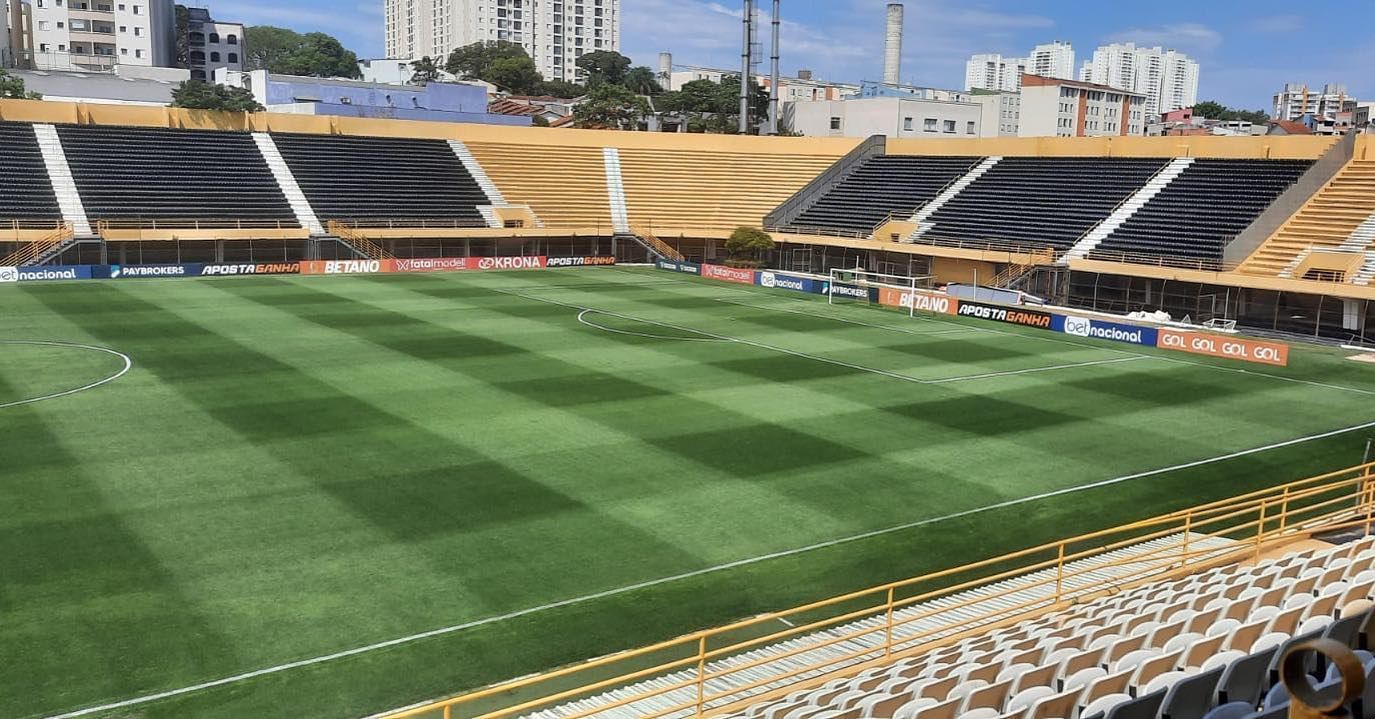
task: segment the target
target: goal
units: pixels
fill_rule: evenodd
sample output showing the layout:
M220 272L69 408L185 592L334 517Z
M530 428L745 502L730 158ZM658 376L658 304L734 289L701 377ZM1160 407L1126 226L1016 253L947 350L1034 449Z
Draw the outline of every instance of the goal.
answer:
M829 282L827 290L828 302L833 305L860 302L871 305L879 302L880 296L885 290L902 294L913 294L917 291L930 289L933 276L912 276L873 272L858 268L850 269L832 268L829 273ZM901 303L915 317L917 303L909 301Z

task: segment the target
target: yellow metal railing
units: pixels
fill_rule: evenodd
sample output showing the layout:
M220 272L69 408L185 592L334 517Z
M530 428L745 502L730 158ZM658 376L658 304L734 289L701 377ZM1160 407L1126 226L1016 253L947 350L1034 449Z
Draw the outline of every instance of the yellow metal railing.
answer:
M685 257L678 251L658 238L650 228L640 225L631 225L631 231L633 233L666 259L680 262L685 260Z
M41 239L27 244L0 260L0 266L14 267L31 264L46 253L66 242L74 237L74 231L69 224L64 223Z
M369 258L378 260L385 259L393 259L394 255L364 235L351 225L336 221L329 221L328 226L329 232L339 237Z
M670 706L638 714L645 719L721 714L933 648L1045 613L1144 584L1198 571L1205 567L1257 559L1266 551L1320 531L1359 528L1369 533L1375 514L1375 463L1371 463L897 582L843 595L487 688L389 715L388 719L434 718L503 719L582 699L643 680L673 676L682 677L613 702L565 715L577 719L656 698ZM1012 578L1025 599L1012 606L989 607L979 598L919 609L915 606ZM711 662L824 631L828 634L789 650L730 666L713 666ZM789 657L796 661L810 653L811 659L798 668L746 681L746 672L760 673L765 666ZM1138 553L1086 566L1075 562L1134 546ZM963 618L922 629L917 623L939 616L950 617L957 610ZM1118 580L1103 580L1101 572L1108 567L1132 568ZM882 617L883 622L855 629L845 626L857 620ZM497 708L490 708L510 696L534 697ZM813 653L828 646L832 651L824 660Z

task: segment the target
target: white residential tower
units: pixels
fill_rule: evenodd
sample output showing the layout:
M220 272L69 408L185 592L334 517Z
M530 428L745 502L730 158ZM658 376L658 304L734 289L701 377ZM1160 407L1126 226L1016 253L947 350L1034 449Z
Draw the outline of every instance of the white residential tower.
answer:
M1056 41L1036 46L1028 57L1008 57L998 54L975 54L966 62L965 91L980 89L1013 92L1021 89L1021 76L1025 73L1047 77L1065 79L1074 79L1075 55L1071 43Z
M1157 116L1170 111L1194 106L1198 101L1199 64L1186 55L1175 50L1166 50L1160 47L1139 48L1132 43L1115 43L1097 48L1091 61L1086 62L1080 72L1080 80L1139 93L1146 96L1146 115Z
M173 64L175 49L175 17L173 0L33 0L31 4L32 22L32 58L27 58L35 69L64 70L109 71L116 65L126 65L166 67Z
M620 0L385 0L385 48L388 58L447 57L454 49L477 42L503 40L519 44L525 48L546 80L577 80L576 60L583 55L600 50L618 50L620 35Z

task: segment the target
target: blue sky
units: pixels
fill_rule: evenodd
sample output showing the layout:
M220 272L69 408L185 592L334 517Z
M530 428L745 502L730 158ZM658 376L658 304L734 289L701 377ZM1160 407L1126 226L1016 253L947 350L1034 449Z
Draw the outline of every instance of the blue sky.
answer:
M1023 55L1035 44L1058 39L1072 42L1080 60L1103 42L1126 41L1177 48L1195 57L1201 64L1200 97L1248 108L1267 108L1274 92L1285 82L1344 83L1361 99L1375 99L1375 3L1365 0L1336 5L1275 0L1196 0L1192 2L1145 2L1141 0L907 0L903 81L952 88L962 84L964 59L975 51ZM881 76L885 0L783 0L783 67L786 74L805 67L828 79L857 81ZM661 50L674 52L675 63L731 67L739 61L739 2L723 0L622 0L622 50L640 63L654 66ZM255 24L277 24L304 31L317 29L334 34L362 56L382 55L382 0L209 0L215 16Z

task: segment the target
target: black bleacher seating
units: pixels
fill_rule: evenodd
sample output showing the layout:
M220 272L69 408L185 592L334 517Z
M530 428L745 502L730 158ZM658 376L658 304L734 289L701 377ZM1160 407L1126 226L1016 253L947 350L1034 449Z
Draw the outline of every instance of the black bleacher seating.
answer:
M943 189L967 173L983 159L975 157L877 156L867 160L803 212L792 224L797 226L869 233L892 213L910 216L918 208L939 195Z
M14 221L57 222L62 219L53 188L39 149L32 124L0 123L0 187L5 188L0 194L0 224Z
M1307 160L1247 160L1199 159L1192 164L1094 249L1103 255L1122 253L1183 258L1214 263L1221 262L1225 246L1249 225L1313 164Z
M277 221L290 228L300 225L250 134L241 132L196 131L178 129L58 125L58 133L89 219L127 221Z
M481 226L484 222L476 206L488 204L487 197L445 141L441 140L280 134L272 137L320 220L422 220L440 223L450 222L467 226Z
M1170 161L1165 158L1138 158L1124 159L1093 157L1069 158L1005 157L931 216L932 228L923 234L923 240L1002 243L1041 248L1069 249L1082 236L1109 216L1117 206L1139 190Z

